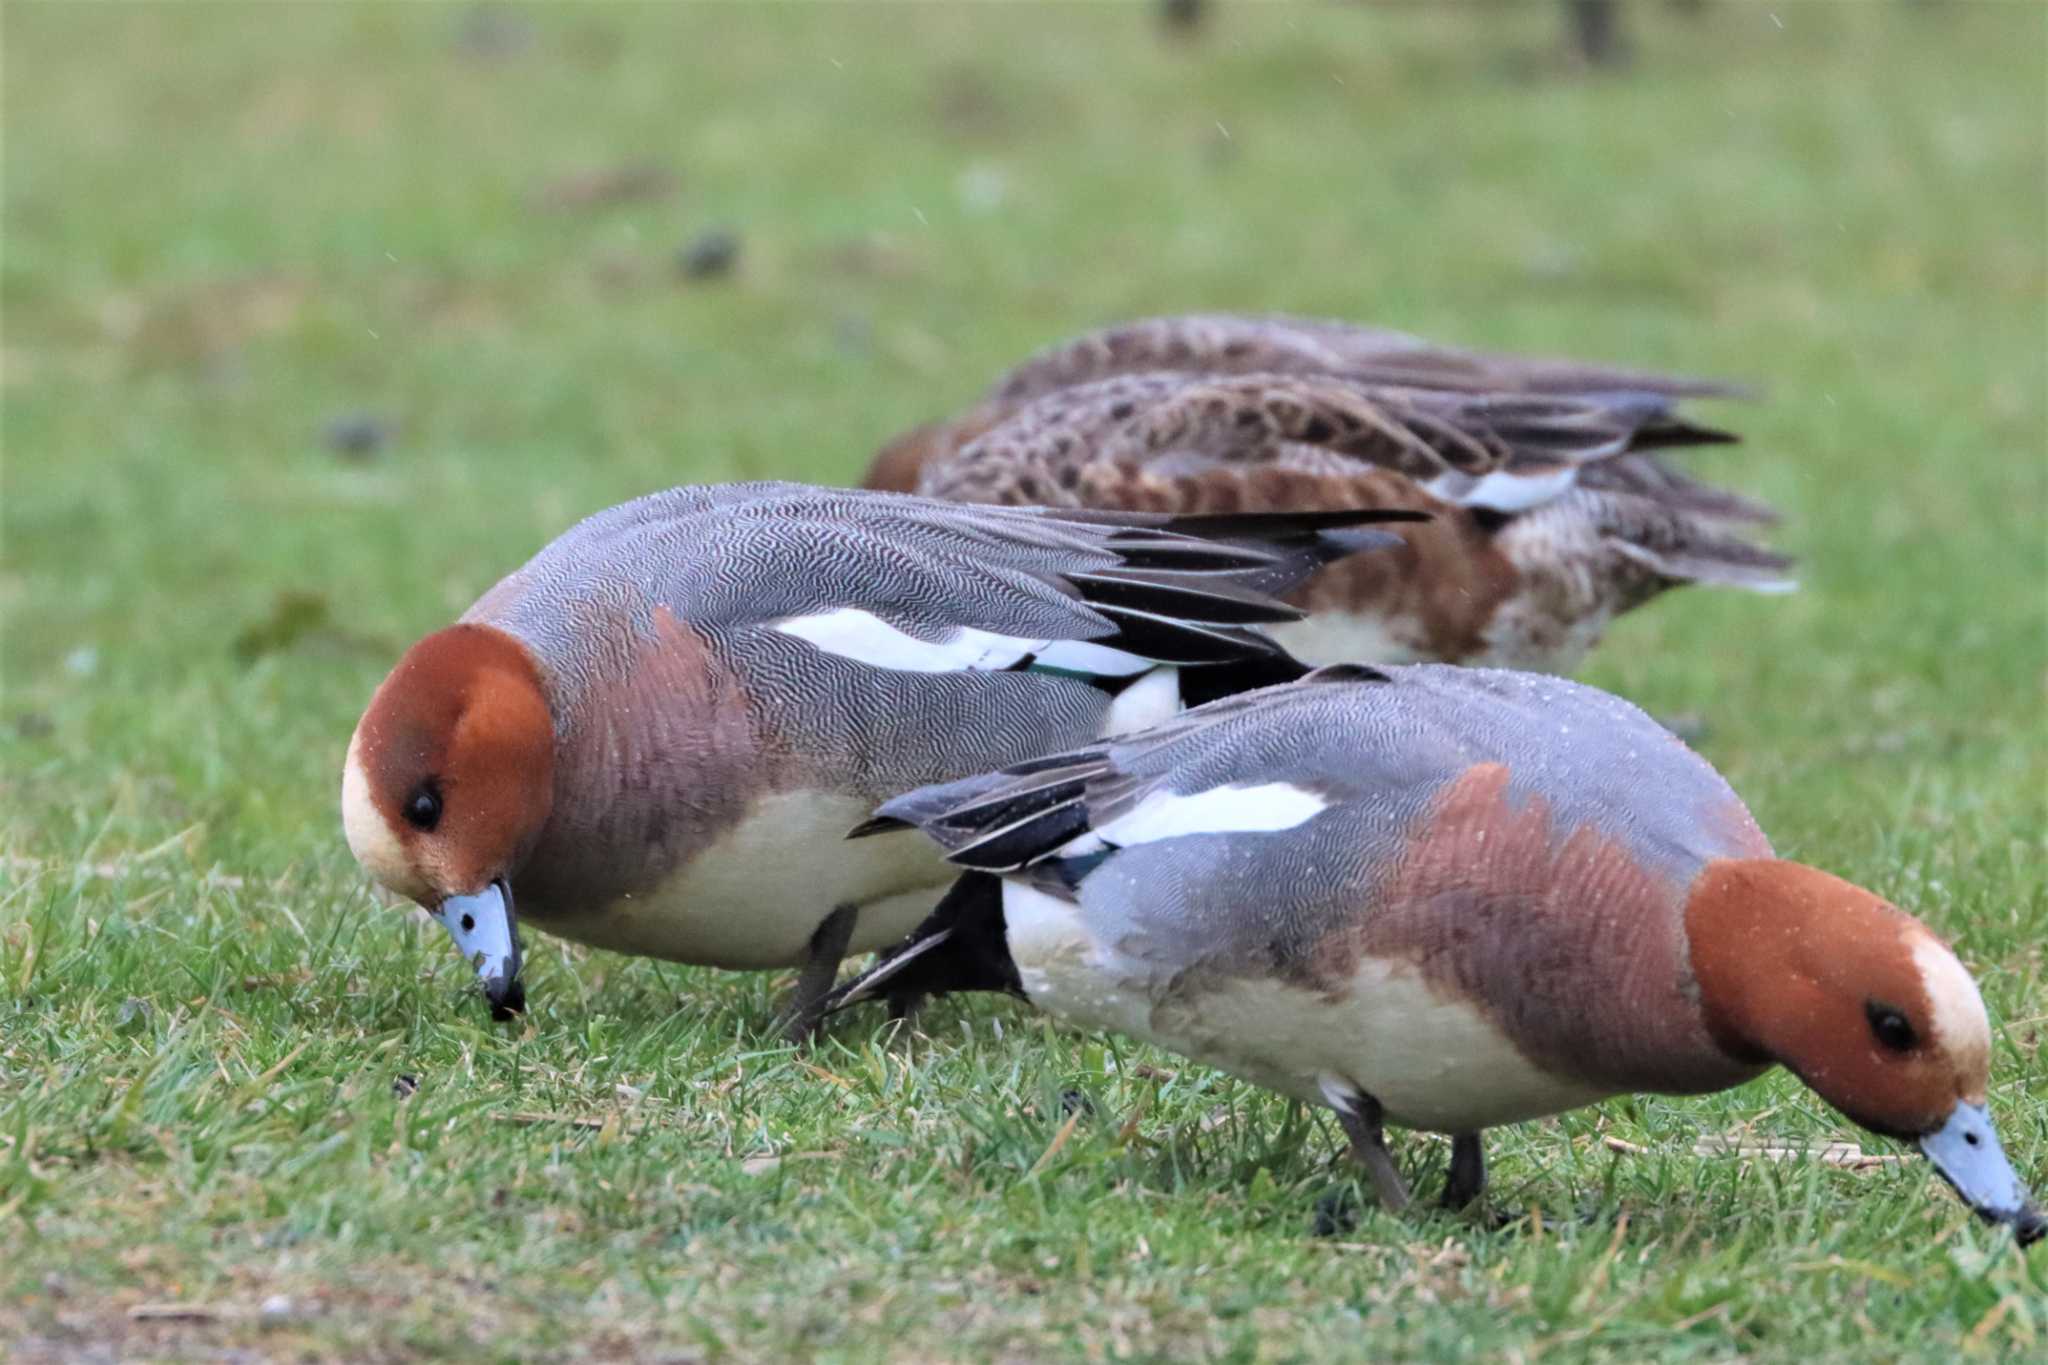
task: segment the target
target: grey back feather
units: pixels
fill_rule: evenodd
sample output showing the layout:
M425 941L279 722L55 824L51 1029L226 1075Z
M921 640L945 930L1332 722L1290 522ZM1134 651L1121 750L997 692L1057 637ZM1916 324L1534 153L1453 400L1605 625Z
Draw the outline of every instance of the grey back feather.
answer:
M1620 842L1639 863L1683 887L1711 858L1769 853L1759 834L1729 822L1740 801L1711 767L1641 711L1612 695L1555 677L1420 664L1377 671L1339 665L1296 682L1214 702L1145 732L898 797L880 808L883 818L920 827L963 866L1005 872L1079 904L1096 940L1147 958L1167 970L1290 971L1332 931L1373 912L1377 890L1396 867L1412 827L1433 798L1477 763L1505 765L1510 802L1544 801L1557 840L1588 823ZM1277 782L1320 794L1330 805L1303 824L1276 832L1197 833L1068 854L1062 849L1158 792L1179 795ZM1050 794L1034 810L1033 792Z
M946 503L911 496L777 483L667 489L597 514L576 525L484 596L463 618L495 624L531 644L548 667L557 715L574 713L584 693L625 677L654 636L658 609L697 632L742 681L761 721L763 743L798 756L819 785L873 801L904 788L1080 742L1096 734L1113 697L1084 677L1030 672L998 663L949 671L904 671L834 654L776 628L792 619L851 607L916 641L943 642L965 629L1030 640L1091 642L1157 661L1197 663L1263 660L1301 670L1258 626L1299 615L1264 594L1291 589L1321 563L1366 546L1377 533L1343 529L1381 518L1370 510L1205 520L1143 513L1078 513Z

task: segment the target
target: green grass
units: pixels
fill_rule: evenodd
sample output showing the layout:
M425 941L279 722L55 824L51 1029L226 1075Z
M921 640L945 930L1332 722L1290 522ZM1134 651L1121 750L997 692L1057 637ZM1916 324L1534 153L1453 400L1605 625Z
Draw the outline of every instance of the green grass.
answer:
M770 475L846 480L893 430L968 399L1009 360L1086 325L1148 312L1244 307L1354 317L1450 339L1755 379L1768 400L1730 415L1750 442L1697 465L1783 505L1807 587L1789 600L1689 591L1628 619L1588 672L1660 714L1704 717L1702 741L1785 851L1882 890L1956 939L2000 1023L1995 1108L2017 1164L2047 1185L2048 476L2042 299L2048 284L2048 13L2033 5L1719 4L1697 22L1645 9L1631 73L1583 80L1552 63L1553 9L1227 6L1203 41L1169 44L1132 8L615 6L510 13L508 52L479 56L456 6L6 5L5 25L5 635L0 757L0 1336L18 1358L694 1358L1573 1358L1942 1359L2048 1350L2048 1261L1979 1226L1917 1165L1871 1173L1693 1155L1698 1135L1860 1136L1784 1077L1706 1100L1631 1099L1493 1136L1494 1202L1511 1224L1370 1215L1337 1239L1309 1235L1318 1198L1349 1179L1331 1123L1209 1071L991 1004L939 1006L909 1048L856 1020L807 1057L772 1040L773 978L687 970L532 942L534 1012L515 1030L491 1026L436 928L378 902L342 847L335 808L340 755L360 706L398 653L583 513L670 482ZM554 212L532 202L568 175L643 163L675 175L673 194ZM732 278L682 282L675 248L718 224L744 239ZM362 410L396 424L390 448L354 463L322 446L327 421ZM1410 1170L1440 1171L1445 1144L1406 1137ZM1064 1089L1095 1103L1062 1142Z

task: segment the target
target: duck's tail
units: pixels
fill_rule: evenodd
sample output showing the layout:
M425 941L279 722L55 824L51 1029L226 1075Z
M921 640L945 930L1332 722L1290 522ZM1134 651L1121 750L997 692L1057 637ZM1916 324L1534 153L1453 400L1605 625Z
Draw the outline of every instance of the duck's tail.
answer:
M1700 481L1652 454L1637 453L1585 466L1580 478L1581 486L1634 495L1664 506L1715 521L1761 525L1777 524L1781 518L1777 510L1764 502Z
M1598 520L1603 541L1626 559L1651 571L1661 586L1698 582L1766 593L1782 593L1796 590L1792 557L1755 542L1742 532L1747 528L1777 523L1779 513L1767 504L1698 480L1650 454L1635 454L1587 467L1581 488L1598 499Z
M1021 977L1008 948L1000 878L986 872L972 871L963 874L922 924L864 974L829 995L823 1005L826 1015L876 998L888 1001L891 1018L904 1017L928 997L958 992L985 991L1005 993L1025 998ZM897 827L899 822L870 822L876 829ZM870 831L866 824L853 837Z
M1761 593L1780 594L1796 591L1799 582L1789 571L1796 561L1791 557L1736 537L1705 530L1696 523L1685 528L1675 544L1646 544L1639 540L1610 536L1610 543L1617 552L1646 568L1670 585L1693 583L1732 587Z
M1681 481L1664 488L1606 488L1581 490L1577 496L1591 500L1590 514L1603 544L1626 561L1647 570L1650 576L1636 600L1644 600L1669 587L1685 584L1710 584L1763 593L1783 593L1795 591L1794 558L1749 539L1742 528L1771 519L1770 510L1743 498L1678 476Z

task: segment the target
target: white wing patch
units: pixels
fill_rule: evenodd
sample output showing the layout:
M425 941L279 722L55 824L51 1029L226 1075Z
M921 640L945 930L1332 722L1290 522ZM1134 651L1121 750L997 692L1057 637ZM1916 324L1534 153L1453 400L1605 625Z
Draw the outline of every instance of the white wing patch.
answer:
M1178 667L1160 667L1127 686L1114 699L1099 729L1098 737L1103 738L1125 735L1165 721L1183 710Z
M1085 641L1038 641L1033 643L1037 667L1063 670L1103 677L1120 677L1133 675L1155 666L1154 662L1119 650Z
M1081 856L1111 845L1123 847L1197 834L1275 832L1296 827L1328 807L1329 800L1318 794L1281 781L1250 785L1228 785L1186 795L1166 791L1156 792L1137 803L1131 810L1061 846L1059 857Z
M1003 670L1031 657L1035 668L1055 669L1103 677L1129 676L1153 668L1152 662L1116 649L1083 641L1035 639L1008 636L969 627L958 627L941 640L923 640L910 635L871 613L854 607L842 607L777 622L772 629L804 640L830 654L879 668L926 673Z
M1577 466L1566 465L1542 474L1519 474L1500 469L1475 480L1464 474L1447 473L1430 480L1423 486L1430 494L1457 505L1483 507L1502 512L1522 511L1555 499L1571 489L1577 478Z

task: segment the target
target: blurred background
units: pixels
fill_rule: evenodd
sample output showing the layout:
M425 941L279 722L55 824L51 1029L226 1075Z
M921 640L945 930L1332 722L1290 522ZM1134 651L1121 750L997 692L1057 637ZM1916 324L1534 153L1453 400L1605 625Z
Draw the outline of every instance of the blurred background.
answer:
M184 836L201 862L329 857L330 773L360 701L395 654L584 513L673 482L767 476L850 481L883 438L970 400L1006 364L1076 330L1135 315L1202 309L1285 310L1409 329L1443 341L1706 373L1756 383L1765 401L1718 414L1749 439L1694 466L1783 506L1809 590L1785 602L1689 590L1625 620L1591 675L1672 714L1755 705L1756 765L1824 743L1808 760L1953 756L1998 720L2037 738L2043 687L2044 68L2048 12L2009 4L1365 4L581 6L14 4L6 9L5 668L10 847Z
M1809 591L1785 602L1690 590L1625 620L1591 676L1678 713L1730 695L1829 697L1831 717L1777 703L1757 739L1799 746L1837 722L1871 744L1969 745L1972 720L2038 721L2043 687L2044 10L2033 5L1874 3L1550 4L788 5L10 4L5 12L5 738L13 750L10 844L86 838L114 795L113 837L195 828L202 859L326 855L330 775L360 701L395 654L584 513L673 482L767 476L851 481L886 436L971 400L1006 364L1073 331L1134 315L1202 309L1282 310L1367 321L1454 342L1697 372L1755 382L1766 401L1715 413L1749 438L1693 467L1783 506ZM1896 692L1913 679L1939 691L1939 716Z
M1446 342L1704 374L1755 384L1760 401L1699 408L1746 443L1687 454L1690 469L1781 507L1805 586L1786 599L1686 589L1624 619L1583 673L1686 729L1747 798L1780 849L1882 890L1960 938L2008 1035L2015 1154L2048 1143L2038 1016L2048 966L2048 8L2029 3L1590 3L674 4L8 3L0 10L5 140L0 316L0 1218L35 1215L41 1253L132 1299L309 1292L353 1274L387 1279L332 1331L410 1333L494 1342L508 1302L568 1339L673 1293L744 1342L756 1301L724 1292L739 1269L788 1296L763 1314L791 1358L848 1321L882 1354L906 1312L927 1356L958 1350L962 1321L926 1293L932 1244L956 1277L1015 1276L1014 1323L1075 1323L1186 1300L1173 1331L1237 1333L1238 1355L1356 1348L1356 1267L1299 1236L1322 1157L1265 1108L1285 1195L1245 1185L1265 1138L1196 1171L1173 1228L1160 1175L1070 1196L1163 1252L1039 1297L1064 1231L997 1187L1038 1158L1057 1119L991 1118L992 1186L904 1195L811 1079L724 1096L777 983L532 944L548 1025L538 1037L488 1033L446 944L373 905L334 812L340 758L360 708L397 655L586 513L668 484L749 476L852 482L883 439L970 402L1002 369L1043 345L1109 321L1189 310L1285 311L1400 328ZM1572 1225L1571 1142L1613 1119L1672 1149L1755 1116L1748 1092L1710 1105L1615 1106L1494 1149L1561 1217L1568 1258L1537 1233L1506 1289L1479 1259L1399 1331L1578 1335L1611 1270L1645 1342L1682 1323L1713 1353L1855 1354L2016 1340L2036 1330L1942 1231L1889 1289L1816 1274L1817 1176L1788 1175L1777 1225L1723 1164L1638 1162L1628 1180L1697 1180L1690 1204L1638 1186L1636 1208L1721 1209L1706 1272L1616 1254L1623 1228ZM675 1099L657 1133L562 1160L557 1130L469 1124L486 1107L615 1105L614 1081ZM854 1142L827 1200L734 1168L773 1126ZM1898 1229L1953 1213L1916 1180L1886 1185L1834 1267L1904 1256ZM1025 1107L1019 1078L1105 1072L1019 1026L999 1084L963 1075L972 1102ZM415 1289L450 1264L518 1290L451 1309ZM870 1245L887 1206L894 1249L856 1268L880 1297L847 1299L835 1245ZM1713 1322L1720 1285L1742 1285L1760 1335ZM1217 1264L1249 1286L1239 1319L1210 1315ZM58 1302L32 1258L0 1265L0 1285ZM529 1164L553 1183L510 1222L497 1210ZM1148 1123L1206 1134L1200 1087ZM247 1099L265 1084L310 1044L285 1103ZM1775 1122L1827 1133L1785 1086ZM1584 1157L1587 1189L1621 1169Z

